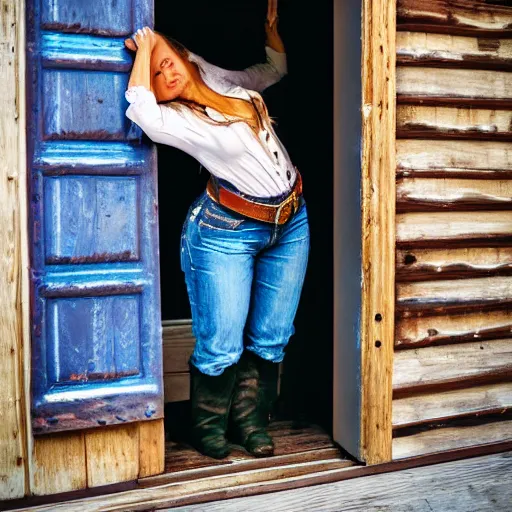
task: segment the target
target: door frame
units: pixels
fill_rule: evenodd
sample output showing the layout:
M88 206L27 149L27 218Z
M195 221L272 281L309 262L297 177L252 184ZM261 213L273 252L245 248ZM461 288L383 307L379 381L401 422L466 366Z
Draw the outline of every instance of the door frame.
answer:
M0 476L5 478L0 486L0 501L23 497L29 490L28 476L30 471L32 444L29 403L30 391L30 355L29 284L27 177L26 152L26 100L24 87L26 62L25 51L25 0L12 0L4 4L5 21L0 29L0 40L3 44L1 60L5 65L2 70L2 77L5 84L0 112L2 128L2 138L0 144L4 150L6 176L2 176L2 185L0 189L0 209L2 213L2 222L0 226L0 246L9 250L0 261L0 272L4 279L0 296L0 308L3 313L0 323L0 343L2 387L0 394L0 405L4 410L3 422L0 428L0 443L6 450L0 465Z
M392 378L394 335L395 285L395 175L396 57L396 2L385 0L345 0L334 4L334 262L334 288L333 427L334 439L356 458L370 465L392 460ZM353 59L353 48L360 46L361 59Z

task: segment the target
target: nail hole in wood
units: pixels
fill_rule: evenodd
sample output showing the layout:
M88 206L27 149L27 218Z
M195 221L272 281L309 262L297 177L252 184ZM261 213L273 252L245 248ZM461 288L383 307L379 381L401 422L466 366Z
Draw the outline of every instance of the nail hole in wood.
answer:
M378 340L375 342L375 346L378 348L380 348L382 344L380 340Z
M379 313L378 312L375 316L375 321L380 322L382 319L382 315Z
M412 254L406 254L404 258L404 262L406 265L410 265L416 262L417 261L416 257Z

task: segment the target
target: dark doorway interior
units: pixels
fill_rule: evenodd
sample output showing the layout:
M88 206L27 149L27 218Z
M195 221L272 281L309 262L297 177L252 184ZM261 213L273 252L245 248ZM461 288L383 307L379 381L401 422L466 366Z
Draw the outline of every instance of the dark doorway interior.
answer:
M295 324L296 332L290 342L284 364L281 388L280 410L283 416L315 422L331 433L332 427L332 305L333 283L332 257L333 193L332 53L333 41L332 2L315 3L279 0L279 29L287 50L289 75L263 93L271 115L277 119L277 132L302 174L311 230L311 250L307 276ZM195 0L187 2L169 2L155 0L155 29L174 37L191 50L214 64L230 69L240 69L265 60L264 43L264 24L268 0ZM209 175L192 157L170 147L160 146L158 150L162 318L166 320L190 318L190 309L179 261L179 243L181 228L189 205L203 190Z

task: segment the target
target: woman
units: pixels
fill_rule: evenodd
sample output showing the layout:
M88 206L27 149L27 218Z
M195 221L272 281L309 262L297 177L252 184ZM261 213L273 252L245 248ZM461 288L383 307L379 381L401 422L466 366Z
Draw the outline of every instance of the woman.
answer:
M151 140L179 148L195 157L211 174L207 188L191 205L183 226L181 241L181 267L184 273L191 307L195 348L190 360L193 444L203 453L221 459L229 454L228 437L256 456L272 455L275 447L266 429L269 412L269 383L273 372L284 357L284 349L294 331L293 325L306 270L309 248L309 227L300 176L274 131L264 103L259 93L286 74L286 58L283 44L277 32L276 0L269 0L266 49L268 63L255 65L243 71L228 71L213 65L145 26L124 42L136 55L126 94L129 105L125 115L144 130Z

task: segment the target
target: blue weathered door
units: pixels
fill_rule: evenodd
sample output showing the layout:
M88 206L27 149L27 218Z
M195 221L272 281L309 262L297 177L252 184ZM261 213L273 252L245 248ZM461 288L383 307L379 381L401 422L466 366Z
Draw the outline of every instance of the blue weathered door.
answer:
M122 43L137 27L153 24L153 9L151 0L30 0L27 4L27 74L28 148L31 258L32 372L32 425L35 434L163 417L162 353L159 285L157 203L155 150L124 114L127 107L124 95L133 59Z

